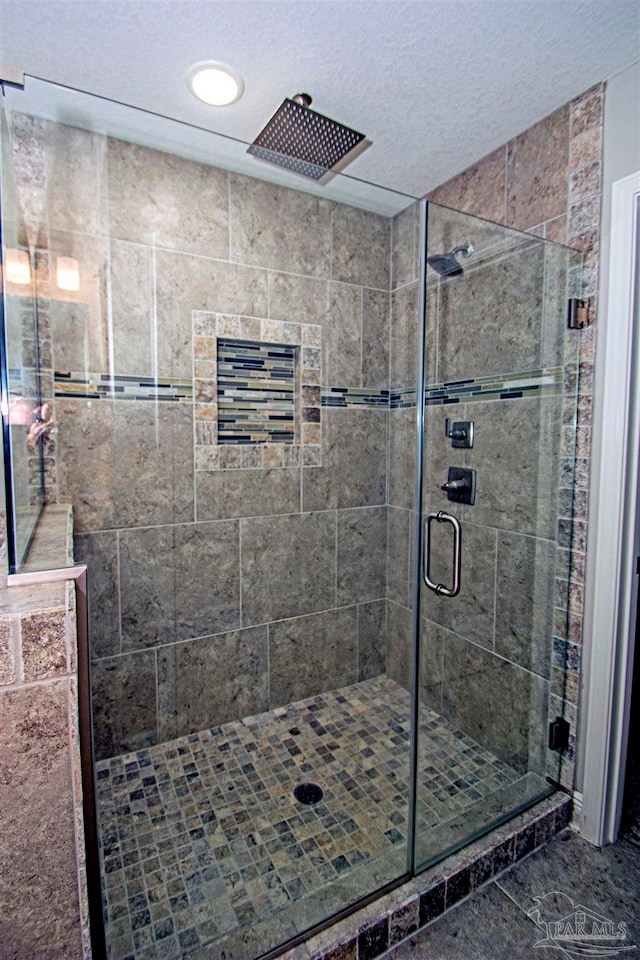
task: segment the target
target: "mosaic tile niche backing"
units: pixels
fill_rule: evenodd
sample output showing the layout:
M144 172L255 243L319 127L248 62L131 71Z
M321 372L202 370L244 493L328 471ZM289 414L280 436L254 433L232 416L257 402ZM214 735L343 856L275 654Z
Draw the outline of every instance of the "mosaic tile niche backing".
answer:
M296 348L285 345L267 345L249 342L218 339L217 360L218 396L218 444L262 443L269 442L293 443L295 439L296 416L295 389L295 368Z
M321 410L320 397L322 345L322 328L318 325L195 311L193 316L194 388L194 412L197 467L206 469L243 468L321 465ZM285 413L289 413L285 420L276 419Z

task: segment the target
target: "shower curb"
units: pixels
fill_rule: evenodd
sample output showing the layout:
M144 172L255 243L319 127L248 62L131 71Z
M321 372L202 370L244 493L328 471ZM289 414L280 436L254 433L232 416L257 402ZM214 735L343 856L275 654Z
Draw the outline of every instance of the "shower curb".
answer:
M457 853L447 858L410 881L294 948L281 954L282 960L375 960L424 927L485 883L538 848L570 824L572 812L572 799L564 793L556 793Z

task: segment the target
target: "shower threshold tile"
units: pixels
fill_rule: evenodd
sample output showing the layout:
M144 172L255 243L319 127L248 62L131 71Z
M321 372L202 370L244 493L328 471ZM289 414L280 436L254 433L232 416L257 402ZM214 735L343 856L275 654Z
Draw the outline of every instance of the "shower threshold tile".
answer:
M188 956L208 944L218 944L228 957L247 959L254 943L264 952L405 872L410 755L410 698L408 692L387 677L382 676L95 764L96 771L108 959ZM423 707L420 714L421 744L418 831L447 832L446 825L473 822L478 807L520 780L518 774L434 712ZM317 784L324 793L313 805L298 802L293 789L305 783ZM122 918L129 916L130 936L126 935Z

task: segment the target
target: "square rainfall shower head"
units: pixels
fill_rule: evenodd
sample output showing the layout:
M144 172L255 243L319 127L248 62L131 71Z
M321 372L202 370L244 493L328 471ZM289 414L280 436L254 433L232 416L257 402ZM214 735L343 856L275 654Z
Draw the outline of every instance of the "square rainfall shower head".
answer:
M365 135L339 123L309 108L311 98L306 95L297 95L306 98L307 103L297 102L298 98L285 100L247 151L258 158L287 168L303 176L318 181L334 168L365 139Z

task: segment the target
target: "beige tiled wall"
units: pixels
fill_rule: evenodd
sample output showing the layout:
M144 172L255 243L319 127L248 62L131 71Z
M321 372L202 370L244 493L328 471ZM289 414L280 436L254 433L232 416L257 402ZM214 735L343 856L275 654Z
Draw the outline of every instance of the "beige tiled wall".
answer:
M239 644L241 671L226 678L220 696L211 695L213 723L238 699L229 693L250 674L252 693L233 709L243 714L275 704L274 691L287 688L286 676L272 684L266 665L275 646L273 623L342 609L356 613L356 641L331 639L345 683L386 668L398 681L408 682L412 510L414 473L412 410L323 409L322 466L220 471L194 468L191 405L71 400L56 403L59 424L56 488L75 503L78 557L90 562L97 708L104 733L102 752L135 747L158 737L158 705L172 704L173 713L161 726L182 732L195 708L175 693L197 667L213 690L222 647ZM41 279L45 341L52 360L42 377L50 395L53 367L111 370L116 373L192 376L192 312L201 309L323 326L322 384L376 388L414 386L417 347L418 227L416 206L389 222L371 214L138 147L38 121L25 121L22 139L39 158L21 188L36 233L49 235L49 246L40 248L44 268L56 254L76 255L87 268L80 296L64 303L52 297L45 269ZM588 295L596 286L602 89L596 87L432 193L432 200L584 249ZM582 332L577 517L580 534L586 500L594 330ZM580 599L584 552L574 552L569 661L574 679L579 669ZM321 645L297 640L292 648L311 661L310 674L322 673ZM385 572L378 562L386 542L389 546ZM35 221L47 209L46 230ZM330 619L321 626L326 648Z
M561 600L563 592L569 591L568 629L563 615L558 610L554 634L566 642L566 650L557 650L552 675L551 715L560 711L563 657L566 653L568 716L572 726L571 743L563 762L563 783L572 786L582 641L583 594L591 432L591 409L595 347L601 190L601 166L604 87L599 84L429 194L429 200L578 248L584 254L584 295L591 298L590 327L574 335L579 341L578 410L575 471L563 460L559 529L561 545L558 588Z
M45 584L34 587L0 588L0 848L0 953L15 960L31 960L35 957L61 957L78 960L89 954L79 756L77 734L75 599L73 584Z
M57 398L56 494L74 503L77 560L88 562L97 751L103 756L232 719L377 674L385 669L388 410L364 406L321 409L321 465L214 469L215 457L195 456L194 442L205 436L191 403ZM80 260L82 283L79 293L63 300L45 274L41 279L42 313L50 319L50 366L44 376L51 391L52 369L192 379L194 311L238 316L321 327L323 346L317 385L384 390L389 386L391 228L388 219L306 194L74 129L17 116L25 142L41 156L35 183L25 174L21 184L23 204L49 217L40 234L50 237L40 256L43 265L61 254Z

